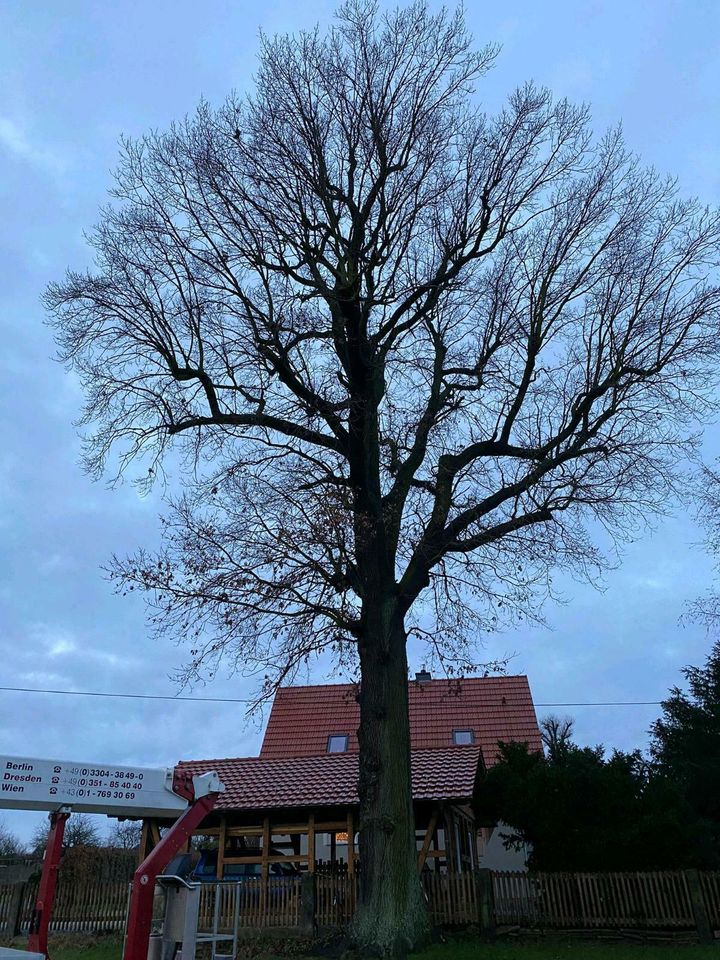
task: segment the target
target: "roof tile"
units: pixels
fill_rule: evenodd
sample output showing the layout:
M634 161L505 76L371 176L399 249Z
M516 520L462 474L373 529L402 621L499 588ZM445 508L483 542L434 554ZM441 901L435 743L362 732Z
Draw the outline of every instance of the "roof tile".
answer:
M226 788L217 801L216 808L252 810L279 808L357 805L358 755L351 753L310 757L274 759L260 758L237 758L180 762L180 767L196 775L212 770L218 773ZM480 750L476 747L452 747L440 750L415 750L411 755L413 799L418 800L466 800L470 798L480 762Z
M541 749L540 734L527 676L512 676L453 680L409 681L409 704L412 750L440 749L451 746L453 729L473 729L476 746L482 747L485 764L493 764L498 754L498 740L526 740L531 749ZM325 754L329 734L348 734L348 752L357 753L358 745L356 733L359 722L359 708L356 698L357 688L351 684L282 687L276 693L260 754L265 759L316 757Z

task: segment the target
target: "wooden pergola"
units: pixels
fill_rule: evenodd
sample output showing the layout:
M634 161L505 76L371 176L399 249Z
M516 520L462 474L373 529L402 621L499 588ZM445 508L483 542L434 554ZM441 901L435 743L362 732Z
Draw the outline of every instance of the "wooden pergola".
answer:
M298 872L356 872L359 863L356 842L359 819L357 787L358 754L346 753L307 757L269 759L261 757L182 762L179 767L187 777L215 771L225 786L213 809L194 834L213 841L217 849L216 879L247 873L267 878L289 864ZM482 763L482 753L477 746L431 750L420 750L411 752L412 782L419 870L464 872L477 866L477 830L469 804ZM149 820L143 826L141 855L145 855L159 839L162 822ZM241 864L260 868L246 871L228 869Z
M228 865L259 865L261 878L268 879L274 864L292 864L298 871L307 872L340 870L355 874L359 856L356 847L358 808L354 805L345 807L279 808L252 811L228 809L212 812L193 836L213 839L217 845L216 878L223 879ZM419 801L415 804L418 869L460 872L477 867L476 826L468 807L460 803ZM170 822L147 820L143 823L140 857L144 857L160 839L160 830ZM320 837L328 839L320 845Z

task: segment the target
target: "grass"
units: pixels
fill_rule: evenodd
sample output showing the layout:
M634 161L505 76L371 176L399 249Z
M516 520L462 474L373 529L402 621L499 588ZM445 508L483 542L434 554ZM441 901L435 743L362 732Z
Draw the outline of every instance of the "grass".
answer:
M91 944L85 944L78 938L77 942L70 942L55 946L51 939L49 945L50 960L121 960L122 952L122 943L114 939L110 940L100 939Z
M122 954L122 942L114 937L99 937L76 935L60 935L49 938L49 953L52 960L121 960ZM9 946L15 949L22 950L27 950L27 937L14 939L10 941L0 939L0 946Z
M587 960L657 960L718 960L720 953L716 945L701 946L696 944L664 943L607 942L594 940L549 938L537 939L501 939L489 944L467 939L434 945L417 955L418 960Z
M720 956L720 944L702 946L697 944L608 942L576 939L501 939L493 943L484 943L475 939L465 938L434 945L415 955L418 960L676 960L718 960ZM117 939L78 937L53 937L50 942L50 953L52 960L121 960L122 945ZM257 955L257 960L274 960L271 948ZM13 946L24 948L24 942L16 941ZM295 960L299 960L299 955L295 954Z

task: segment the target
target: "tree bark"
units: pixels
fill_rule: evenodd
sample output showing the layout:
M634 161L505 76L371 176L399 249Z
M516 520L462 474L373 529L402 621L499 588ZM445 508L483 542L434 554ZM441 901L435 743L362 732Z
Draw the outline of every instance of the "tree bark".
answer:
M373 604L367 618L365 634L360 643L361 684L359 741L360 745L359 787L360 807L360 897L352 932L354 943L363 953L382 956L403 956L426 940L429 924L425 900L417 872L415 830L411 785L406 638L402 616L394 599L386 599Z

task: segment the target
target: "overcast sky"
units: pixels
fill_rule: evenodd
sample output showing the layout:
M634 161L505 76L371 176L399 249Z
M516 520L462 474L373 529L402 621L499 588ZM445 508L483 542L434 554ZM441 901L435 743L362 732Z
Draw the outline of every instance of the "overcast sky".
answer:
M73 423L81 402L77 384L52 358L53 346L38 300L47 282L89 262L82 231L94 222L110 182L120 134L136 135L168 124L194 108L201 95L213 103L251 83L258 32L292 31L330 19L333 2L267 3L170 0L100 2L4 0L0 14L0 320L3 345L0 382L0 685L174 695L170 674L183 658L182 648L148 639L141 600L114 596L99 568L111 555L158 544L159 499L93 482L78 467L79 442ZM660 170L678 175L683 191L717 204L720 184L718 98L720 87L720 5L716 0L508 1L496 4L467 1L468 20L479 43L501 42L502 55L479 91L486 105L495 106L517 84L531 78L562 96L591 103L597 131L622 119L629 146ZM528 673L540 716L550 702L658 700L678 681L682 665L703 662L709 641L700 627L678 625L684 604L709 584L712 572L687 505L681 505L654 533L629 547L622 566L607 578L605 593L564 581L565 605L547 609L548 629L504 634L487 645L487 659L514 652L510 670ZM0 753L164 766L182 758L255 754L259 746L262 718L246 723L241 706L54 696L0 691ZM575 716L580 741L624 748L644 747L656 707L551 708ZM197 695L243 697L254 687L251 681L221 677ZM0 811L0 819L26 839L42 815ZM713 427L705 441L709 456L718 452L720 432Z

